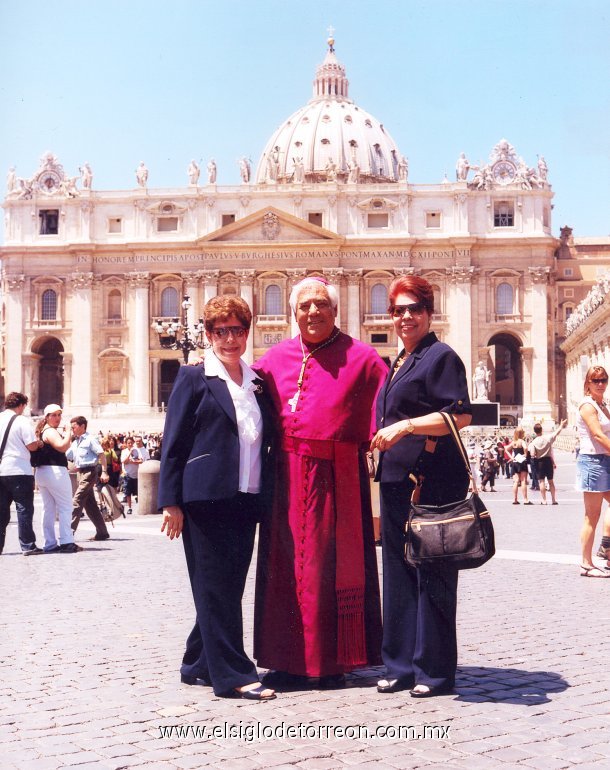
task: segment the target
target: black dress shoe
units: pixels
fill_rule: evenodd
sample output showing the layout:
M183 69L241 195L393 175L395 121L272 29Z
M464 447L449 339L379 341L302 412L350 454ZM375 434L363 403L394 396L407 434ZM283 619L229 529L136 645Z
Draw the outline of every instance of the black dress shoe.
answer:
M193 686L211 686L211 682L204 678L181 674L180 679L181 683Z
M416 685L416 688L410 690L411 697L418 698L427 698L454 693L454 688L449 686L431 687L424 685ZM416 689L419 688L427 688L425 689Z
M83 547L80 546L73 542L69 543L63 544L59 546L59 551L62 553L74 553L84 551Z
M346 686L346 679L344 674L336 674L334 675L327 675L319 677L318 684L319 689L327 690L334 689L339 689Z
M408 689L413 686L413 682L406 682L399 679L381 679L377 685L377 691L381 693L392 693ZM382 686L381 682L386 682L386 684Z
M271 670L266 673L262 678L262 683L269 688L283 690L298 690L309 689L310 685L310 681L307 676L292 674L283 671Z
M110 535L107 533L105 534L97 534L89 539L89 541L93 542L94 541L104 541L110 539Z

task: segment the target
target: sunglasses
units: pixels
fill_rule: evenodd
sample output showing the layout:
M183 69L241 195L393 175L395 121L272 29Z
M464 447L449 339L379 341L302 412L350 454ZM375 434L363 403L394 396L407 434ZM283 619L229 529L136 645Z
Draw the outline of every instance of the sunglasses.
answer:
M230 333L236 338L241 338L247 333L247 329L242 326L229 326L227 327L221 327L212 329L211 333L216 339L221 340L227 338Z
M423 313L426 309L426 304L422 302L418 302L405 305L398 305L390 307L390 315L395 318L404 316L405 312L408 311L410 315L418 315Z
M593 378L589 381L594 384L604 384L608 383L608 379L607 377L605 378Z

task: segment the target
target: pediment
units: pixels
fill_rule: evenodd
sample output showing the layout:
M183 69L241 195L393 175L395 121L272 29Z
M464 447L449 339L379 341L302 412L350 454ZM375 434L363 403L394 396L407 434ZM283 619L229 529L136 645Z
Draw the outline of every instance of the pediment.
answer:
M199 244L214 242L241 243L281 244L318 241L323 242L340 242L344 240L337 234L273 207L267 206L245 217L212 232L197 240Z

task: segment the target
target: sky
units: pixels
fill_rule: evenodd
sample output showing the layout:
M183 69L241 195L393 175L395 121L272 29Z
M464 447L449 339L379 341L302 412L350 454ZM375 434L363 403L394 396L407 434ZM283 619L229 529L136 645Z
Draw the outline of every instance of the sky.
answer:
M149 168L149 188L186 186L188 161L217 161L219 185L239 183L238 159L245 155L256 165L270 135L287 117L310 100L315 69L324 60L329 25L334 28L336 56L345 65L353 102L381 121L409 162L409 181L414 184L433 184L454 176L456 159L462 151L472 163L486 162L494 145L505 137L532 167L540 154L545 156L554 193L553 234L568 224L576 237L610 236L610 1L600 0L210 0L0 0L0 193L3 198L5 174L13 164L19 177L32 177L44 152L55 153L68 176L77 175L79 166L88 161L94 171L93 189L116 190L135 187L135 169L142 159Z

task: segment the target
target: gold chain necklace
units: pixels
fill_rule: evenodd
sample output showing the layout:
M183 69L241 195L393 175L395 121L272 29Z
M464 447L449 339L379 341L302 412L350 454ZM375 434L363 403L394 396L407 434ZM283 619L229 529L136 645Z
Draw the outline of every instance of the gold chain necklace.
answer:
M325 342L310 352L306 354L303 343L302 336L300 334L300 341L303 358L301 367L297 382L297 390L292 398L287 401L291 408L291 412L295 413L303 382L304 376L307 363L312 356L317 352L330 345L337 338L340 333L338 328L333 335Z

